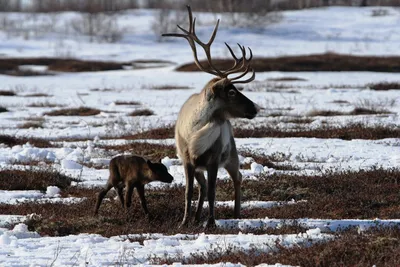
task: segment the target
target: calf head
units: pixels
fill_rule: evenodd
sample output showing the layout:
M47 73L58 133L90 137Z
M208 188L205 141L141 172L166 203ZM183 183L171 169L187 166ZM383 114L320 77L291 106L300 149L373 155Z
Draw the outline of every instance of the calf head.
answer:
M173 180L173 176L169 173L167 168L164 164L160 163L153 163L149 160L148 159L147 163L149 167L152 172L152 177L154 181L159 181L167 183L171 183Z

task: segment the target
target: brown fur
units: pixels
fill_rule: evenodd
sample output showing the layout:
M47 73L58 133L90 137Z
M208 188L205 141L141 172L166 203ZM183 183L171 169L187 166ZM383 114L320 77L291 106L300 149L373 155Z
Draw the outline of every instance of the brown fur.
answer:
M95 214L97 214L102 201L109 190L114 187L117 192L123 208L129 208L131 205L133 190L136 187L141 201L142 207L147 216L149 213L146 202L144 192L144 185L153 181L159 181L168 183L172 183L173 177L168 172L166 167L160 163L154 163L139 156L131 155L121 155L111 159L109 166L110 176L104 189L98 193L97 200L95 207ZM123 194L123 190L125 187L125 197Z

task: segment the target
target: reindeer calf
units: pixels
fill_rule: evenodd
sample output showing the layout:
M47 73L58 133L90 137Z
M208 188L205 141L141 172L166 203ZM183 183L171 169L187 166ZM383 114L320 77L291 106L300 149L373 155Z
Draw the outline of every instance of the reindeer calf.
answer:
M104 189L98 193L95 209L95 215L97 214L102 201L109 190L114 187L117 192L123 208L129 208L131 205L133 190L136 186L139 195L142 207L147 216L149 213L146 202L144 192L144 185L153 181L159 181L167 183L171 183L173 181L173 177L168 172L167 168L161 163L154 163L139 156L131 155L121 155L111 159L109 166L110 176ZM125 196L123 196L123 188L126 187Z

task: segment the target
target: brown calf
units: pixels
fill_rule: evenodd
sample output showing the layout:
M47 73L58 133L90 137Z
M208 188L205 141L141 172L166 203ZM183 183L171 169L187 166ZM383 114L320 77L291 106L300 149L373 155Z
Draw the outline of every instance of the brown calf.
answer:
M131 155L121 155L113 158L110 162L109 166L110 176L104 189L98 193L95 209L95 215L97 214L102 201L109 190L114 187L117 192L123 208L129 208L131 205L133 190L136 187L140 198L142 207L147 216L149 213L146 202L144 192L144 185L153 181L159 181L167 183L171 183L173 181L173 177L168 172L167 168L161 163L154 163L139 156ZM126 188L125 193L125 198L123 195L124 186Z

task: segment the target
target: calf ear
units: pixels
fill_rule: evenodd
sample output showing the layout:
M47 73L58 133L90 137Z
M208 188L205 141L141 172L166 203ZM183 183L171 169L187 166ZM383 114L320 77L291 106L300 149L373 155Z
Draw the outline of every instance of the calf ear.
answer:
M151 168L153 164L150 160L146 160L148 161L146 162L149 167Z

